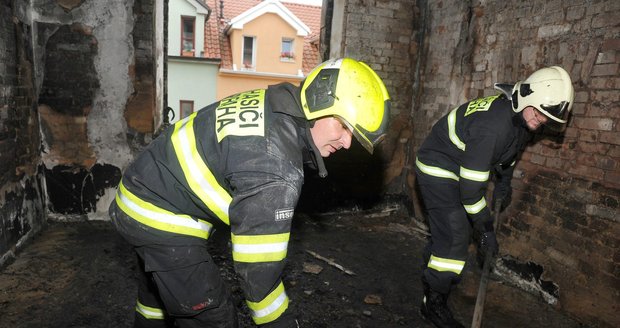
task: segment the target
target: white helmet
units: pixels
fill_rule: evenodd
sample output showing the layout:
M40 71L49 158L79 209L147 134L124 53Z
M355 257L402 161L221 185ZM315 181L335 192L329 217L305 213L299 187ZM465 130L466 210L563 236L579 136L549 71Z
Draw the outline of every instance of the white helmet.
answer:
M574 101L574 91L569 74L562 68L558 66L552 66L537 70L525 80L516 83L512 90L512 95L513 111L520 112L528 106L532 106L549 118L558 123L566 123Z

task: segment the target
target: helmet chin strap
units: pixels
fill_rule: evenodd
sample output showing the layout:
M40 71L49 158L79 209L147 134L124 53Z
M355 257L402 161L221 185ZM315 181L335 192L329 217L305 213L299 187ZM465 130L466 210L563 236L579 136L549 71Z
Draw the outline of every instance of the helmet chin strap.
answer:
M312 138L310 127L306 127L306 134L307 142L311 148L310 153L311 158L315 165L318 171L318 175L322 178L327 177L328 173L325 166L324 162L319 150L314 142Z

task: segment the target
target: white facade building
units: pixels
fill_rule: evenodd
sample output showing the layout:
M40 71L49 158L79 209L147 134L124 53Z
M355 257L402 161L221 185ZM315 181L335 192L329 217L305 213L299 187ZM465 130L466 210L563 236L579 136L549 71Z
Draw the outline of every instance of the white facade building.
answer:
M168 114L168 119L173 123L198 110L216 101L217 81L217 74L219 67L219 60L204 58L205 24L210 15L210 10L204 2L195 0L170 0L169 5L168 28L168 76L167 105L173 110L174 116Z

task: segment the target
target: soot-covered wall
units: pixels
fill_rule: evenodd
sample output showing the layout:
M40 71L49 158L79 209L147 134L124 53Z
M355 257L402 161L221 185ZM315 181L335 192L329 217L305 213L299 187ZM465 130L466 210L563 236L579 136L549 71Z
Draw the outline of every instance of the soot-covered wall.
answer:
M102 2L94 0L34 0L30 1L2 0L0 4L0 260L0 267L13 257L17 249L44 227L47 219L107 219L107 208L112 198L122 170L132 159L134 154L151 140L158 119L156 85L156 72L162 65L156 60L155 11L161 16L164 0L115 0Z
M466 100L494 94L493 84L497 82L515 83L543 66L560 65L571 75L576 94L572 117L563 136L544 130L527 149L517 167L512 184L514 193L512 204L503 215L503 223L499 229L500 253L506 277L540 294L563 311L589 325L619 327L618 308L620 304L620 58L620 2L616 1L417 1L421 20L425 22L417 33L424 36L420 50L423 57L412 109L413 134L416 150L435 121Z
M45 189L40 154L39 122L36 113L36 100L37 94L35 84L31 33L32 27L25 16L26 10L21 1L12 1L2 0L0 4L0 267L12 259L19 248L30 238L45 226Z
M107 219L106 210L120 177L121 171L131 159L135 152L149 142L154 129L155 111L153 28L154 1L146 0L104 2L85 0L81 1L34 1L31 11L36 14L34 19L37 62L40 68L41 90L38 101L43 147L42 159L47 183L49 215L56 218L68 216Z

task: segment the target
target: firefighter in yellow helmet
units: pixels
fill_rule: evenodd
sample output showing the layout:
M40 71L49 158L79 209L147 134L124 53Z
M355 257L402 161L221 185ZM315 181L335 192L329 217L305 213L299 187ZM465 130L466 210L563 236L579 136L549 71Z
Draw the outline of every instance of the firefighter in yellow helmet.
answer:
M281 276L287 254L291 223L304 179L304 163L316 168L321 176L326 176L323 158L340 149L350 147L354 135L370 153L386 132L390 101L385 86L377 74L364 63L348 58L328 60L314 69L300 86L284 83L233 95L199 110L168 128L146 148L124 172L115 200L110 207L110 216L120 234L135 247L141 270L141 279L136 308L135 327L238 327L237 310L205 245L215 226L228 226L232 245L232 256L253 322L262 327L297 327L296 315L291 308Z
M473 227L479 234L479 249L484 257L485 252L497 253L498 245L489 208L485 196L489 179L495 175L493 204L500 204L496 211L502 210L509 204L511 197L511 180L516 161L534 132L544 124L564 125L573 104L574 92L570 77L565 70L557 66L541 68L526 79L515 84L495 84L502 93L469 101L455 108L436 123L418 151L416 162L417 181L427 211L431 234L431 238L424 256L423 282L424 294L421 313L438 327L463 327L453 316L447 305L447 298L454 285L459 281L467 256L467 251Z

